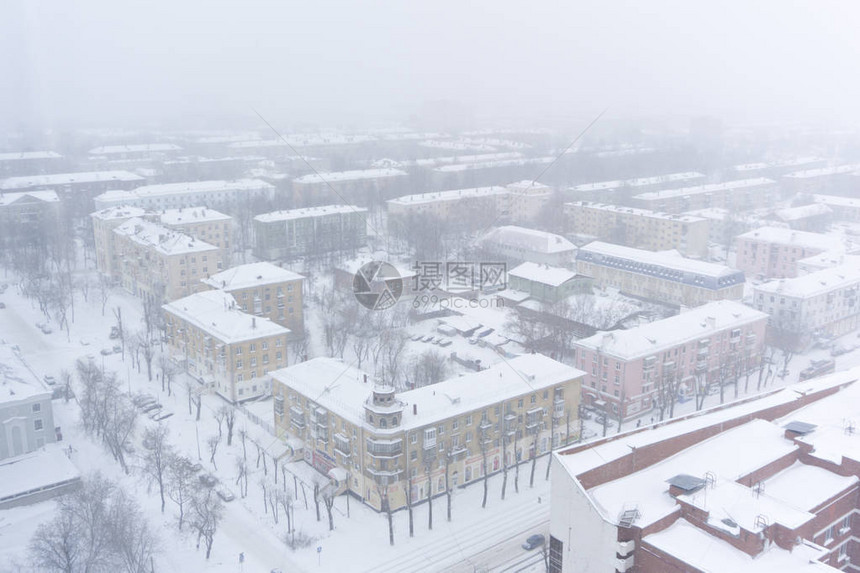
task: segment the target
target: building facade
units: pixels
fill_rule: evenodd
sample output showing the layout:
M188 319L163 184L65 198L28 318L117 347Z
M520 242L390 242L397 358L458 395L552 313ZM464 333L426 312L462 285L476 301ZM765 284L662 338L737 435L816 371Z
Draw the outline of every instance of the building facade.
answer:
M321 207L315 207L273 212L259 215L253 219L254 233L254 255L262 260L292 259L300 256L317 255L329 252L356 249L366 244L367 236L367 210L349 205L330 205Z
M365 374L332 358L316 358L273 373L275 425L282 439L298 438L304 442L304 460L325 474L336 468L347 473L348 491L376 509L400 509L412 500L412 504L480 480L485 474L493 474L576 439L579 426L577 414L581 372L541 355L523 355L485 370L405 392L395 392L393 388L375 385Z
M167 342L171 357L183 366L188 373L230 402L240 402L272 393L270 372L284 367L287 362L287 342L289 330L263 317L258 317L242 312L231 295L219 290L210 290L189 296L164 305Z
M602 288L611 287L631 296L673 305L693 307L715 300L738 300L742 298L745 279L743 272L722 265L689 259L682 257L599 242L593 242L580 248L577 255L577 273L592 278L595 285Z
M591 280L586 277L578 275L573 271L564 268L525 262L516 267L508 272L508 288L523 292L540 301L552 304L576 294L591 293Z
M294 200L299 204L306 204L310 201L317 203L321 201L335 201L345 198L349 201L364 206L379 204L401 192L406 186L408 175L405 171L389 168L307 174L292 181Z
M796 276L797 262L802 259L828 251L836 252L845 250L845 246L839 238L821 234L776 227L762 227L736 236L736 266L751 276L760 276L764 278L788 278Z
M300 336L304 333L303 296L303 282L305 277L267 262L261 262L236 266L215 274L207 279L203 279L203 283L215 289L219 289L232 295L242 311L260 317L264 317L289 329L292 336Z
M754 178L734 180L715 184L708 184L642 193L634 196L633 200L637 206L647 209L675 214L697 209L716 208L723 208L733 212L740 212L772 206L779 197L779 187L774 180L766 178Z
M490 230L479 239L478 244L486 253L506 261L528 262L565 267L573 264L576 252L576 246L565 238L557 234L511 225L507 225Z
M46 235L50 233L57 234L60 218L61 202L54 191L34 191L15 193L0 193L0 245L8 247L41 244Z
M114 229L125 222L133 218L142 218L147 214L143 208L120 206L107 208L95 212L90 215L93 227L94 239L94 248L96 256L97 270L117 283L121 280L117 248L116 250Z
M648 210L581 201L565 204L564 208L569 228L573 233L594 236L601 240L636 248L654 251L659 251L675 249L686 256L694 258L708 258L709 221L704 218L687 215L669 215Z
M4 343L0 348L0 460L25 454L41 448L47 444L57 441L52 411L52 393L44 390L40 382L25 368L16 351Z
M711 386L723 386L758 367L765 336L767 315L734 301L716 301L674 316L630 329L597 334L573 343L576 366L587 373L583 385L583 404L601 411L605 402L610 416L624 419L640 416L656 407L668 408L674 400L702 394Z
M101 194L94 199L96 210L121 205L141 207L152 210L199 208L204 206L209 208L229 210L240 204L250 202L256 199L271 199L274 194L274 186L258 179L195 181L142 186L137 187L132 190L116 191L112 190Z
M159 212L153 217L161 224L167 227L184 233L196 239L210 244L217 247L221 250L221 258L224 267L229 267L234 243L233 238L233 217L220 212L203 207L193 208L165 209Z
M833 213L833 219L840 221L851 222L860 222L860 199L855 198L830 195L823 195L819 194L812 197L816 203L825 205L830 208Z

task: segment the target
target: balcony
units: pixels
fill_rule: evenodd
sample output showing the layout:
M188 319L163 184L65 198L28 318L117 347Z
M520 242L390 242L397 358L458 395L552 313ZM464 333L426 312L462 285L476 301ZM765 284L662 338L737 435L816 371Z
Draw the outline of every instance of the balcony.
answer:
M391 440L380 440L371 438L367 438L366 443L367 451L372 457L383 458L387 458L396 457L402 454L403 451L401 439Z
M464 458L468 453L468 449L462 445L458 445L453 448L449 453L450 457L454 460L459 460Z
M369 466L366 471L373 478L375 482L381 485L387 485L398 480L400 474L404 471L400 468L386 469L376 469Z
M335 451L339 453L345 457L349 457L351 454L351 445L350 441L348 437L342 434L334 434L334 447Z

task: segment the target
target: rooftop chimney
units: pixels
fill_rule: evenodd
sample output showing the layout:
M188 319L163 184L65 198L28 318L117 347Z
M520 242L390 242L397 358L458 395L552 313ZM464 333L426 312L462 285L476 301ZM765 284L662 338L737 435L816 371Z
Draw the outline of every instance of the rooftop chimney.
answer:
M256 317L252 317L252 328L256 328Z

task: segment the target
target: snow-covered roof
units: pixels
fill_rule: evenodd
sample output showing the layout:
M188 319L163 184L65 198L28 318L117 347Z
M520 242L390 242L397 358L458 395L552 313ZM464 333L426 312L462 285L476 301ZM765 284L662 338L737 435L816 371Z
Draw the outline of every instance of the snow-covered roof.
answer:
M511 159L480 162L454 164L437 167L434 171L442 173L453 173L474 170L487 169L503 167L524 166L538 164L546 164L551 163L556 159L553 157L538 157L534 158L529 158Z
M553 189L549 186L532 180L523 180L506 185L507 189L517 192L523 193L527 192L531 194L542 193L549 193Z
M492 243L505 246L521 248L533 252L547 254L570 252L576 251L576 246L564 237L553 233L511 225L496 228L489 231L478 240L483 244Z
M235 290L305 279L303 276L291 271L277 266L269 262L257 262L236 266L220 272L201 281L215 288L229 292Z
M463 413L479 410L513 397L539 391L582 376L582 372L539 354L528 354L513 358L481 371L453 378L434 384L396 394L395 398L403 408L401 424L397 428L375 429L376 433L395 433L424 426ZM325 408L333 411L357 424L366 427L364 405L372 395L374 381L370 375L364 383L365 373L337 359L320 357L270 373L273 378L285 384Z
M765 481L765 486L764 490L769 497L779 499L790 506L805 511L813 511L826 501L849 488L860 480L855 476L843 476L819 467L802 463L798 461Z
M826 251L844 250L845 246L842 240L835 236L771 226L765 226L747 232L737 236L738 239L758 241L809 248L814 248Z
M799 269L803 269L809 272L850 264L860 267L860 255L856 254L847 254L841 251L826 251L796 261Z
M771 166L767 163L761 162L751 163L733 166L732 170L740 172L754 171L767 169Z
M157 143L151 144L116 145L96 147L88 151L90 155L107 155L129 153L144 153L178 151L182 149L180 146L173 144Z
M634 196L634 199L643 200L650 200L674 197L681 197L689 195L702 194L724 191L731 191L741 189L747 189L753 187L767 186L777 184L774 180L762 177L760 178L742 179L729 181L721 183L709 184L695 186L649 192L644 193Z
M95 219L105 220L126 219L134 217L142 217L146 215L146 210L142 208L133 206L113 206L91 213L91 217Z
M49 190L47 191L35 191L8 193L0 193L0 207L8 206L26 197L29 197L40 201L52 203L60 201L55 191Z
M836 267L828 268L793 278L772 280L754 287L756 292L775 294L798 298L810 298L860 283L860 267L852 261Z
M232 219L231 216L209 208L203 207L197 208L183 208L162 210L159 214L159 219L162 224L169 225L178 225L194 223L221 221L227 221Z
M164 310L187 321L225 344L232 344L260 338L288 334L290 330L264 317L256 317L241 311L232 295L220 290L211 290L194 294L163 305Z
M632 329L598 333L590 337L576 341L575 345L595 350L599 349L601 353L628 360L658 353L662 350L701 339L711 333L716 333L732 328L767 320L768 315L738 302L719 299L671 317L638 326Z
M61 158L64 156L52 151L33 151L29 152L18 152L0 153L0 161L38 160L41 159L54 159Z
M681 256L629 247L598 241L594 241L580 248L577 255L577 260L584 260L594 264L619 268L632 272L709 288L721 288L745 281L742 272L719 264L685 258Z
M812 196L815 202L837 207L849 207L860 208L860 199L851 197L847 197L830 195L817 194Z
M509 277L516 277L531 281L556 287L576 278L576 273L568 269L552 266L539 264L531 262L524 262L508 272Z
M376 141L378 139L372 135L360 134L320 133L316 134L290 134L281 139L275 140L262 140L240 141L231 144L230 147L238 149L283 147L297 147L320 146L341 145L363 143Z
M397 177L406 176L406 172L398 169L386 168L378 169L356 170L338 172L312 173L293 179L294 183L305 184L314 184L327 182L332 183L347 181L352 181L374 179L385 179Z
M824 548L806 543L801 544L788 551L773 543L761 554L753 557L729 543L712 535L683 519L679 519L670 526L658 532L645 536L642 541L694 568L709 573L821 573L839 571L819 561L827 552Z
M704 174L697 172L681 172L669 174L647 177L631 179L626 181L627 185L634 188L639 187L655 185L663 183L671 183L683 181L695 180L705 178Z
M623 215L632 215L649 218L671 220L686 223L702 222L705 218L688 214L669 214L651 210L635 208L610 204L605 204L587 201L576 201L578 202L566 203L566 205L617 213Z
M218 251L217 247L156 223L135 217L123 222L112 231L116 234L123 236L143 246L151 248L164 255L175 255L202 252Z
M101 171L97 172L83 172L28 176L12 177L5 179L0 184L0 190L8 190L25 189L35 187L61 186L75 184L100 183L114 181L131 182L144 181L143 177L127 171Z
M140 197L162 195L232 191L245 191L268 190L275 189L271 184L257 179L239 179L230 181L222 180L216 180L172 183L144 186L136 188L131 192Z
M388 200L387 204L408 205L422 203L430 203L446 201L457 201L466 198L471 198L501 195L509 193L506 188L499 186L484 187L449 190L403 196Z
M783 221L795 221L810 217L821 216L827 215L832 213L832 209L823 203L813 203L813 204L777 210L775 216Z
M324 206L311 207L288 210L275 211L258 215L253 219L262 222L270 222L300 219L311 217L323 217L338 214L351 214L355 213L363 215L367 212L367 209L351 205L328 205Z
M6 344L0 344L0 404L31 398L43 394L51 395L46 392L37 378L26 367L12 347Z
M35 493L79 479L81 474L67 456L60 444L51 443L40 449L21 456L0 460L0 501L5 501L12 498L25 495L29 492Z
M842 166L827 167L798 171L784 175L785 178L796 179L807 179L819 177L824 177L833 175L853 173L860 170L860 165L840 165Z

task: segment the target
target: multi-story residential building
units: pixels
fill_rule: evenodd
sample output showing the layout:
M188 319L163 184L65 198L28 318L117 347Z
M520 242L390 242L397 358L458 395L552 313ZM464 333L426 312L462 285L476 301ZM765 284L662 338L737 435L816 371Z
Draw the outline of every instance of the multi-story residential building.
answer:
M721 208L711 208L688 211L683 214L708 219L709 241L725 248L727 253L734 243L735 237L739 234L761 226L761 218L767 215L765 209L740 213Z
M321 254L328 252L355 249L365 245L367 236L367 209L349 205L329 205L324 206L272 212L259 215L253 219L254 229L254 253L257 258L265 260L290 259L300 256Z
M264 316L272 321L289 329L292 335L300 335L304 332L303 313L303 282L305 277L267 262L259 262L236 266L215 274L207 279L203 279L203 283L213 288L222 290L232 295L242 311L257 316Z
M103 209L90 215L92 221L97 268L101 274L109 277L116 282L121 281L120 270L118 263L118 254L115 244L115 238L114 229L123 223L133 218L142 218L147 214L143 208L120 206Z
M698 185L699 186L659 190L635 195L632 199L638 207L670 213L680 213L691 210L711 208L723 208L736 212L772 206L778 198L779 187L774 180L766 178L752 178L727 181L722 183Z
M0 245L8 246L37 243L39 239L44 237L47 232L56 230L59 222L60 206L60 201L56 193L52 191L31 191L33 192L0 193Z
M797 261L797 276L807 275L822 270L836 267L844 265L852 264L860 268L860 254L855 253L847 254L841 251L834 252L826 252L811 256Z
M403 196L386 201L390 229L397 233L408 234L413 227L416 218L433 218L453 226L468 228L478 228L497 219L507 220L509 204L509 191L503 186L491 186L466 189L458 189Z
M703 183L707 178L704 174L696 172L682 172L656 176L639 178L627 180L616 180L581 184L568 188L566 194L570 199L603 202L623 202L633 195L659 189L663 190Z
M543 165L551 164L555 158L547 156L534 157L505 158L480 161L457 162L453 164L443 165L433 168L431 182L435 188L449 189L465 188L479 186L501 184L508 181L516 181L530 176Z
M114 253L106 254L104 258L114 260L108 268L119 275L122 286L132 294L157 304L186 296L207 289L200 281L223 269L220 249L190 236L140 218L130 218L113 229L113 243Z
M816 203L825 205L832 210L834 219L839 221L854 222L860 222L860 199L840 196L818 194L813 196L813 199Z
M508 288L530 294L535 299L552 304L560 301L575 294L591 292L591 280L568 269L529 262L525 262L508 271Z
M44 390L41 383L24 365L14 349L3 343L0 347L0 460L29 453L57 440L52 411L52 392Z
M210 290L191 295L164 305L167 342L172 358L183 364L187 372L230 402L240 402L271 393L270 372L287 365L287 339L290 331L264 317L258 317L242 312L231 295L221 290Z
M23 175L28 173L41 174L52 171L57 171L56 167L62 164L63 156L53 151L31 151L27 152L14 152L0 153L0 174L4 177L8 177L16 175Z
M509 192L507 209L510 221L516 223L527 223L536 220L552 199L553 189L546 185L530 180L523 180L506 186Z
M827 251L845 251L845 246L841 239L832 236L783 228L766 226L736 236L736 267L754 276L761 276L765 278L783 278L796 276L797 261Z
M860 289L860 268L855 261L843 265L814 272L793 278L775 280L754 286L753 306L770 314L771 334L775 336L775 344L797 350L805 348L819 335L840 336L860 327L860 305L857 300Z
M708 254L709 221L704 218L688 215L673 215L642 209L582 201L565 204L564 208L569 227L573 233L592 236L602 240L637 248L655 251L676 249L685 256L696 258L706 258Z
M293 180L292 185L296 203L305 204L310 200L315 202L345 200L364 206L379 204L401 192L407 184L408 175L405 171L390 168L372 169L308 174Z
M110 206L125 205L141 207L153 210L208 207L229 210L241 204L257 199L272 199L274 192L274 186L258 179L240 179L229 181L223 180L170 183L138 187L129 191L108 191L94 198L96 209L103 209Z
M732 407L722 407L556 452L552 463L548 571L554 573L601 571L652 573L723 572L765 573L819 573L855 570L860 554L857 537L860 484L860 464L852 435L860 401L860 386L856 383L860 370L855 369L807 382L802 382Z
M776 210L772 216L775 220L787 225L794 230L814 232L822 232L827 230L830 224L833 212L831 208L822 203L812 203L812 204Z
M409 490L413 503L480 480L487 473L495 473L578 438L578 396L582 372L539 354L522 355L484 370L404 392L395 392L393 387L376 385L362 372L333 358L317 358L274 372L274 421L281 438L300 438L304 444L304 459L325 474L336 468L347 473L348 491L376 509L405 507Z
M174 155L183 149L179 146L174 144L164 143L153 143L149 144L114 145L97 147L89 150L89 156L98 156L113 159L124 159L147 158L154 157L159 158Z
M854 174L860 169L860 165L843 165L831 167L824 167L788 173L782 177L782 184L790 194L799 193L809 194L824 193L845 193L853 188L855 179Z
M129 189L138 186L145 181L144 178L126 171L99 171L97 172L80 172L11 177L0 182L0 191L5 192L21 191L54 190L62 197L69 196L72 192L76 195L84 194L90 199L99 193L112 189Z
M491 229L477 241L481 248L491 256L496 256L507 261L530 262L555 266L568 266L573 263L576 252L576 246L564 237L556 234L517 226L509 225Z
M704 393L707 387L725 385L758 366L768 318L766 314L734 301L715 301L671 317L629 329L596 334L573 343L576 366L587 373L583 385L583 404L603 410L600 403L607 402L608 415L625 419L639 416L660 405L665 408L680 396L688 396Z
M158 212L153 218L163 225L184 233L201 241L206 242L217 247L221 250L221 257L224 267L229 266L232 256L233 242L233 218L221 212L203 207L191 208L168 209Z
M666 304L682 306L696 306L712 301L725 299L738 300L742 299L745 279L743 272L723 265L690 259L675 255L637 249L595 241L580 248L577 255L577 273L592 278L596 286L616 288L630 296L652 300Z

